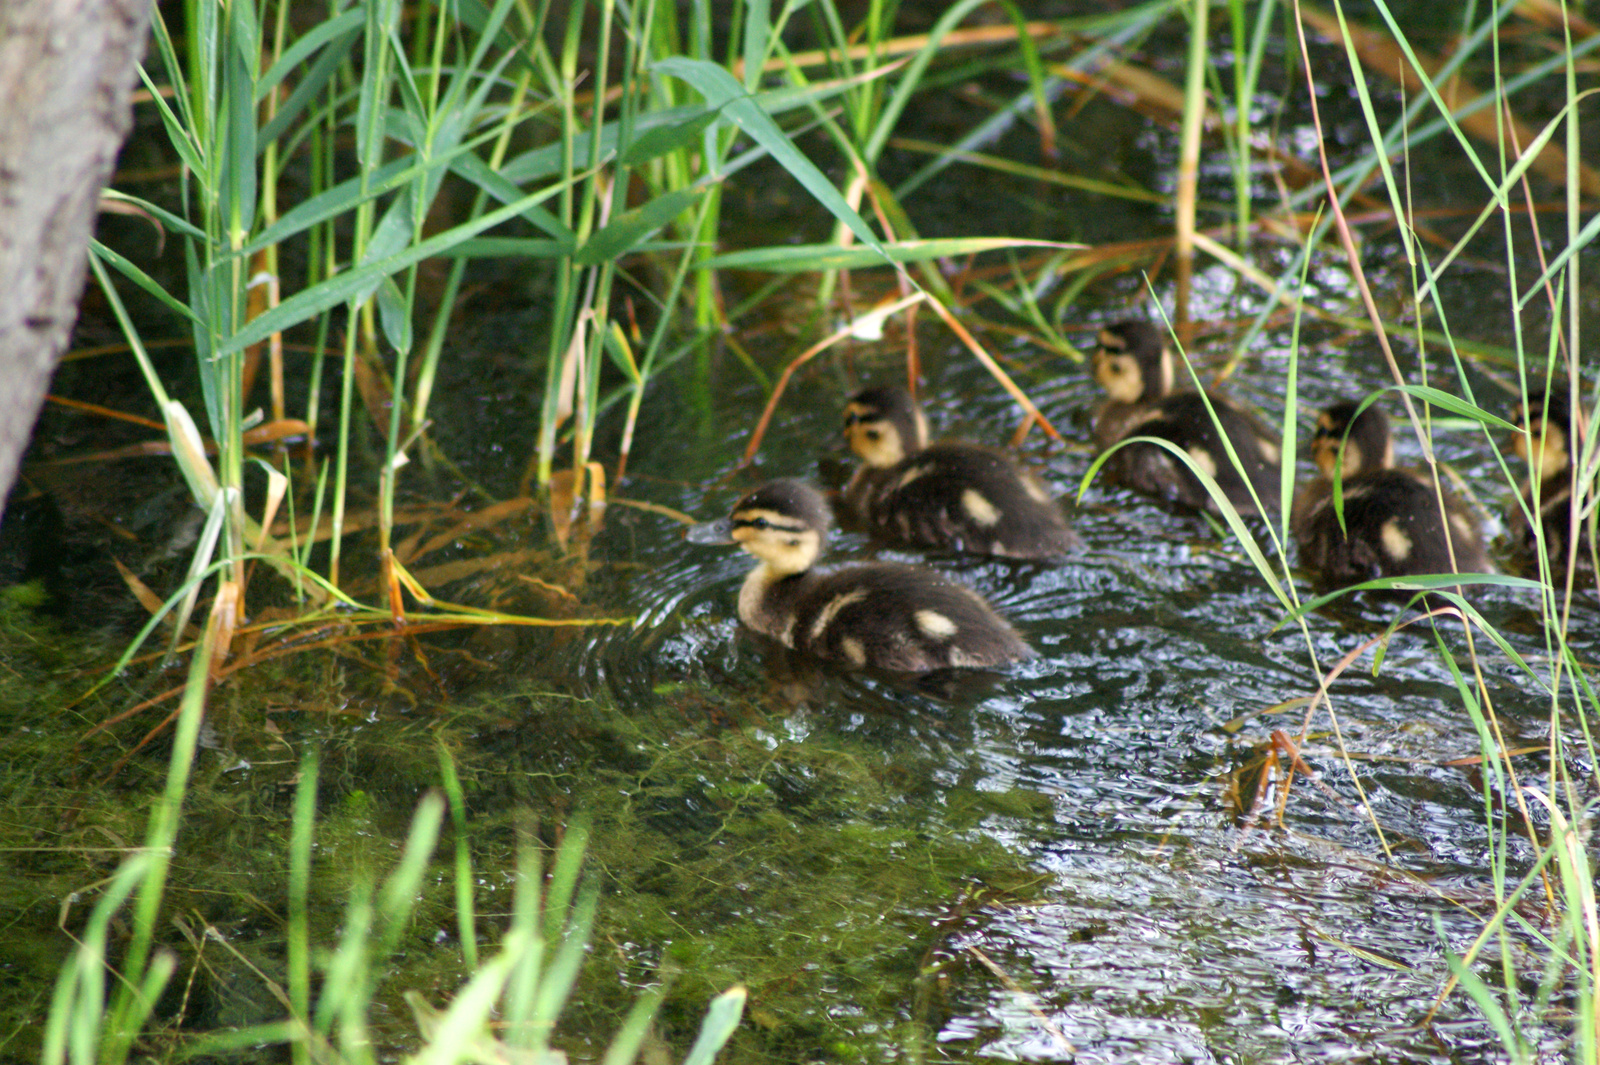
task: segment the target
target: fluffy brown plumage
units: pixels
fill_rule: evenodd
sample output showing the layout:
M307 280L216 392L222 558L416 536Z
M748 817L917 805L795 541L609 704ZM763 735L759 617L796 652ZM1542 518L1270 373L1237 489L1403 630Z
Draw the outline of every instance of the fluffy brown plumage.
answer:
M844 503L862 525L881 538L897 542L1017 558L1045 558L1064 554L1077 543L1058 506L1040 481L999 450L961 442L927 443L926 422L911 395L902 388L871 388L854 395L845 408L845 435L862 463L843 492Z
M1281 446L1277 437L1254 417L1216 392L1175 391L1174 358L1160 331L1149 322L1130 320L1102 328L1093 361L1095 379L1110 395L1095 416L1094 439L1101 452L1132 436L1154 436L1174 443L1215 479L1227 498L1243 515L1260 513L1248 486L1267 504L1278 497ZM1217 505L1198 478L1182 461L1157 444L1139 443L1122 447L1109 457L1101 471L1109 481L1187 509L1217 512ZM1231 443L1243 470L1233 466L1223 436Z
M1492 571L1474 518L1445 492L1443 511L1432 481L1416 472L1393 468L1393 448L1388 419L1380 408L1371 405L1357 415L1358 403L1343 402L1329 407L1320 415L1310 448L1319 473L1297 497L1291 517L1303 565L1315 571L1323 584L1335 589L1383 577ZM1342 527L1333 502L1334 477L1340 477L1343 514Z
M1028 644L978 593L930 569L892 563L857 564L822 572L812 566L825 545L832 518L822 494L806 483L788 479L771 482L740 499L728 518L693 527L687 536L693 543L736 543L760 562L744 582L739 598L738 615L747 626L801 652L851 667L917 673L952 667L995 668L1034 655Z

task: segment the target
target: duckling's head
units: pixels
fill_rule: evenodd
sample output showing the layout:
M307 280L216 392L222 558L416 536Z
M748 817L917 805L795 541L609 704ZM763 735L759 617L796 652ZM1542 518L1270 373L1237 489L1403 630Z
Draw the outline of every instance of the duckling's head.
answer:
M1332 480L1336 469L1342 471L1343 478L1389 468L1393 465L1393 447L1389 422L1385 413L1375 404L1357 414L1359 403L1346 401L1329 406L1319 416L1310 447L1314 462L1323 476ZM1339 460L1341 443L1344 447L1342 467Z
M828 504L817 489L799 480L781 478L751 492L738 501L727 518L694 526L685 534L688 541L703 544L736 544L765 564L775 579L809 570L825 545L833 519Z
M1519 427L1527 431L1515 434L1511 445L1515 454L1529 463L1531 476L1541 480L1566 470L1571 462L1568 433L1571 422L1570 406L1565 395L1557 391L1541 391L1532 392L1525 403L1518 403L1515 420Z
M1174 366L1172 354L1161 331L1149 321L1127 320L1102 328L1097 339L1098 345L1093 357L1093 371L1096 380L1116 402L1129 403L1156 399L1169 393L1174 388Z
M900 462L908 452L923 449L927 444L926 421L917 403L904 388L880 387L859 391L845 407L844 430L851 449L870 467L888 467Z

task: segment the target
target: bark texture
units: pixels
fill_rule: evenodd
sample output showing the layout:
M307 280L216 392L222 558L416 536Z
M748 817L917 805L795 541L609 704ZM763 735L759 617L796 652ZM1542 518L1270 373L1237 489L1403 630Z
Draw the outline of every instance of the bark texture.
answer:
M86 269L86 247L93 228L98 201L130 123L130 95L147 36L151 0L0 0L0 518L52 373L74 323Z

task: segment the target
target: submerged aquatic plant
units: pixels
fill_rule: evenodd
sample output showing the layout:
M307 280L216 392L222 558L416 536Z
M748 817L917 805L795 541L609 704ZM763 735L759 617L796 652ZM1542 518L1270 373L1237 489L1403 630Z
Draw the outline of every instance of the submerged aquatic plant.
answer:
M430 875L447 803L457 822L457 919L465 979L442 1008L414 989L403 992L412 1012L417 1042L408 1060L419 1063L506 1060L555 1061L560 1021L588 951L598 892L582 875L587 834L579 825L566 832L547 871L530 841L521 846L511 915L493 950L481 960L462 810L462 793L449 758L440 752L445 795L431 794L419 804L398 862L380 886L370 875L357 875L348 895L337 943L316 943L310 931L311 884L317 840L318 761L313 754L302 761L287 842L288 868L284 973L274 978L240 957L280 1006L284 1019L204 1034L189 1041L165 1032L185 1056L234 1054L282 1044L296 1061L353 1064L380 1060L372 1028L377 996L416 912L421 884ZM177 967L174 953L153 949L187 775L184 766L194 757L201 703L197 695L185 701L166 794L152 818L146 846L123 862L95 903L54 991L41 1059L46 1065L128 1061L148 1035L143 1031ZM742 1014L745 990L736 986L714 999L684 1065L708 1064L732 1035ZM660 988L642 995L612 1039L604 1060L620 1064L637 1059L664 997ZM132 940L120 958L114 958L108 928L118 919L130 922ZM106 973L122 976L107 1004ZM122 913L130 896L136 899L132 913ZM226 936L214 936L229 951Z

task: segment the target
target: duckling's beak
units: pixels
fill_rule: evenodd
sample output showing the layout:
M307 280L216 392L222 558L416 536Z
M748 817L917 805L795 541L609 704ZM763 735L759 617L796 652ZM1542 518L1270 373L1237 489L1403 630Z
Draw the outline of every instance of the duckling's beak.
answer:
M693 525L685 533L685 538L688 542L705 545L720 545L736 543L731 534L733 523L730 516L717 520Z

